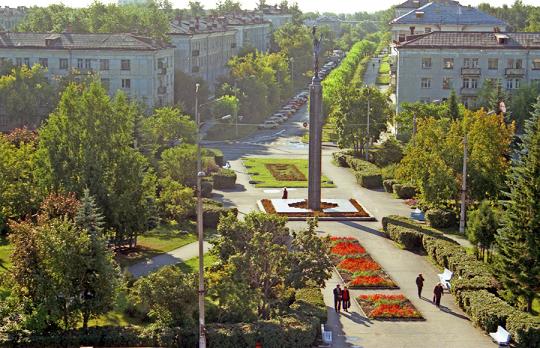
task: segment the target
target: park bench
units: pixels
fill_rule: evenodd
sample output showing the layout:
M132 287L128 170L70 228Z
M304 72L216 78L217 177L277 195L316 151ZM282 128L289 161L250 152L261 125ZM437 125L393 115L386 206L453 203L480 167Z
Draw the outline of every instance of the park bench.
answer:
M450 284L450 280L451 280L453 276L453 272L445 268L443 273L442 274L438 274L438 276L442 285L444 289L449 290L450 290L451 285Z
M503 327L499 326L498 325L497 330L497 331L493 333L489 333L489 334L494 341L500 346L506 346L510 343L510 339L511 337L510 333L506 331Z
M321 324L321 330L323 342L327 344L332 344L332 331L326 331L325 329L325 325L323 324Z

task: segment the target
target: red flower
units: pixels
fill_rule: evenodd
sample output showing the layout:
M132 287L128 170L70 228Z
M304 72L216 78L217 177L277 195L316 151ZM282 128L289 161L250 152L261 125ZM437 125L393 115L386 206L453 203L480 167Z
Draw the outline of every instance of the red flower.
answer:
M349 284L351 286L387 286L390 281L386 279L379 276L358 276L353 279Z
M359 299L368 301L373 302L378 302L382 300L391 301L397 301L401 302L406 300L405 296L401 294L395 295L377 294L373 294L375 295L361 295L360 294Z
M332 247L331 252L332 254L341 255L341 256L359 254L364 254L366 251L360 244L343 241L339 242Z
M381 268L379 264L369 258L361 257L363 258L347 258L340 262L337 266L338 269L346 270L351 272L366 271L371 271L378 270Z
M372 308L368 316L372 318L422 318L421 314L413 307L403 295L394 295L377 294L373 295L362 295L358 297L360 303L369 303L369 307Z

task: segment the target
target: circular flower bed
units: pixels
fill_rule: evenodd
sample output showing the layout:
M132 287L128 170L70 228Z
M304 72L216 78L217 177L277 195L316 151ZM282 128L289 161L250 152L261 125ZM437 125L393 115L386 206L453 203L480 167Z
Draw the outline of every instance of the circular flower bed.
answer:
M361 295L358 297L358 301L364 312L366 312L369 318L386 320L390 319L409 320L422 320L423 318L419 311L413 306L411 302L402 295L394 295L376 294L374 295Z

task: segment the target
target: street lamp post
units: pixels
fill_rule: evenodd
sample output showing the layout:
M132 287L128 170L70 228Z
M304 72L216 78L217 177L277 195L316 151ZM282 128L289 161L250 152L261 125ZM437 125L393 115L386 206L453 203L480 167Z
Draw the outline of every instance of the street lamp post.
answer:
M201 145L200 147L201 135L200 129L201 125L200 116L198 110L198 104L199 84L197 83L195 92L195 114L197 129L196 141L197 143L197 226L198 236L199 258L199 289L198 293L199 307L199 348L206 348L205 315L204 297L205 293L204 284L204 267L203 252L204 254L203 245L204 238L203 229L203 211L201 190L202 188L202 178L206 175L202 170Z

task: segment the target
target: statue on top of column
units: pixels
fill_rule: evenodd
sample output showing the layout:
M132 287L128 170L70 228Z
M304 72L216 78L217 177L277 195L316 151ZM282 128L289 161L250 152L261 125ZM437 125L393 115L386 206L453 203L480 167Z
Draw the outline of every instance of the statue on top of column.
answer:
M316 32L317 28L318 27L314 26L312 28L313 44L314 64L314 77L319 77L319 57L321 50L322 35L321 37L320 35L318 39L316 36Z

